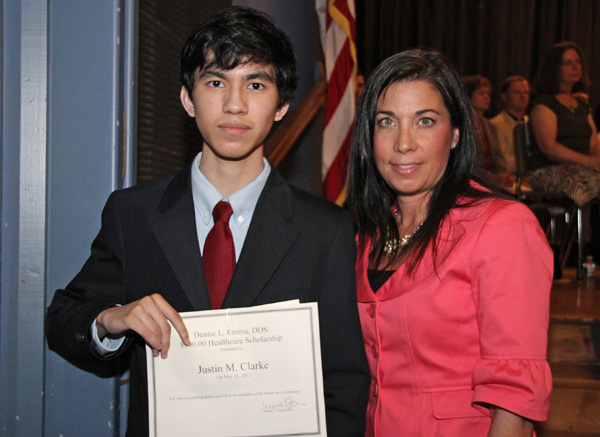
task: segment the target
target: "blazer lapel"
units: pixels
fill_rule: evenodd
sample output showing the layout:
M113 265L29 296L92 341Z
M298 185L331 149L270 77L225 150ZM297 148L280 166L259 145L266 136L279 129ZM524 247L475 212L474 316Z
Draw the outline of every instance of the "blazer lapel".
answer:
M193 309L198 310L210 309L211 306L203 270L201 255L198 243L191 187L191 171L189 166L184 170L177 174L166 189L159 205L159 214L154 224L156 237L166 257Z
M258 200L246 238L227 294L223 303L223 308L230 307L244 307L251 306L281 262L298 236L298 229L292 224L293 211L291 190L276 170L273 168L265 186Z
M358 295L359 301L370 301L391 299L412 291L418 290L421 285L435 276L441 275L449 266L453 266L449 261L464 240L467 232L466 222L479 217L489 205L489 201L475 201L472 205L460 208L453 208L441 224L438 245L434 261L434 253L430 245L421 259L417 268L412 274L407 274L408 264L404 263L380 289L376 294L371 291L367 276L368 254L371 247L370 242L360 255L361 259L357 263L360 269L357 273L357 279L364 285L358 288Z
M391 280L387 281L376 294L365 291L371 288L359 287L359 300L364 301L379 299L387 300L418 289L425 282L438 275L446 268L446 264L452 254L464 239L466 234L466 230L464 226L460 221L453 222L447 219L442 222L440 235L440 239L435 258L431 245L427 249L420 261L417 269L410 274L408 272L408 264L404 262L392 276ZM358 273L364 277L359 278L364 284L368 284L367 271L366 266L363 271ZM368 257L363 261L368 264ZM451 211L450 216L454 213Z

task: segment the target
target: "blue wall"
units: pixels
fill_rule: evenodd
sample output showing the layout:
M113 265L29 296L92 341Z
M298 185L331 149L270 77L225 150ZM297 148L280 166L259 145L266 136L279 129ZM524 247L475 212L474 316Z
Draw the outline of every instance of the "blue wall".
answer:
M17 319L14 309L17 305L18 273L18 256L19 197L19 132L20 94L19 90L20 74L19 50L20 42L20 7L14 2L0 2L2 6L2 84L1 89L2 120L0 126L2 133L1 175L2 179L0 242L2 249L0 277L0 404L0 434L11 435L16 414L16 378L14 378L17 364L14 355L16 348L16 336L14 335Z
M135 0L12 0L2 2L2 196L0 326L0 435L20 436L51 435L102 435L118 435L121 412L118 407L122 395L118 379L103 379L79 370L47 350L43 333L45 309L56 288L65 286L87 258L91 241L99 229L100 212L109 192L131 182L132 133L124 134L124 120L130 123L135 83L130 77L135 51L131 49L138 5ZM41 269L29 267L28 252L41 261ZM42 148L30 147L29 135L41 138ZM28 93L44 98L27 100ZM40 173L32 175L31 167Z
M55 289L64 287L77 272L89 254L90 243L99 229L101 208L111 191L118 187L117 173L120 166L119 151L122 145L119 137L122 130L122 66L121 47L123 12L121 2L101 0L83 2L79 0L50 1L49 18L49 49L48 142L47 291L49 304ZM46 362L45 431L46 435L86 435L91 428L94 435L112 436L118 424L118 384L112 380L104 380L74 367L54 353L48 353Z

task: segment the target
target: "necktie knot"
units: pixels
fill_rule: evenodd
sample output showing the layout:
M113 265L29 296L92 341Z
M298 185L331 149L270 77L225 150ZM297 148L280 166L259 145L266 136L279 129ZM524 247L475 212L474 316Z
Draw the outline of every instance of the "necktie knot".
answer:
M233 213L232 207L229 202L223 201L219 201L215 206L212 212L213 218L215 223L220 222L228 223L230 218Z

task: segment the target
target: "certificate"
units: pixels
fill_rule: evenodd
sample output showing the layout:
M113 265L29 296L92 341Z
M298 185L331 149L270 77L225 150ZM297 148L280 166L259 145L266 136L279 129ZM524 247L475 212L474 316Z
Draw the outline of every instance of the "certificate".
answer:
M171 329L171 345L167 359L154 357L148 346L147 353L150 435L159 437L172 436L326 436L325 416L317 304L296 301L254 307L181 313L190 336L191 346L184 346L175 330Z

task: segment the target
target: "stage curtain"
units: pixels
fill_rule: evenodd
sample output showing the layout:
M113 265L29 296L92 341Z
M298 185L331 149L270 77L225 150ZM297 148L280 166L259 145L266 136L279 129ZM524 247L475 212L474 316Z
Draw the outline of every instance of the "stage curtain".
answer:
M594 0L361 0L356 0L357 16L357 45L359 69L367 76L377 64L390 55L412 47L432 47L444 52L455 64L462 75L481 74L489 78L494 86L492 108L489 115L493 115L500 110L499 87L506 76L520 74L533 81L540 63L547 50L556 43L565 40L574 41L581 46L587 59L592 86L590 93L592 108L596 108L600 102L600 2Z

